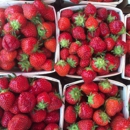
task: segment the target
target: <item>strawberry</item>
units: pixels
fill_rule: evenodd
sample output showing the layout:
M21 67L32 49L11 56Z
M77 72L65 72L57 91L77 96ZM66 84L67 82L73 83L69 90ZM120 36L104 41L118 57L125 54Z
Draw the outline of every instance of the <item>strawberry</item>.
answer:
M73 106L70 105L66 107L64 115L64 118L66 122L71 124L75 122L77 118L77 115L75 110Z
M30 55L36 52L37 52L38 48L39 48L39 44L36 38L32 37L26 37L28 38L23 38L21 41L21 46L22 50L25 54Z
M0 80L0 90L7 89L8 89L9 82L7 78L5 77L1 77Z
M79 62L80 67L84 67L84 68L89 66L90 64L90 59L80 59L80 64Z
M31 110L30 116L32 121L37 123L41 122L45 120L47 114L46 110L33 110L32 112Z
M9 89L14 92L16 93L20 93L28 90L29 88L29 82L27 78L21 75L20 75L18 76L17 76L11 79L9 85Z
M126 21L126 27L127 31L130 31L130 17L128 17Z
M125 33L126 33L126 28L125 30L124 23L122 21L118 20L115 20L110 23L109 24L109 28L111 33L117 35L121 35Z
M92 39L89 44L94 50L94 52L95 54L100 53L101 53L106 50L106 43L99 37L96 37L92 38Z
M72 42L69 47L69 53L72 54L76 54L78 49L81 45L81 42L79 41L74 41L76 42Z
M50 105L51 101L51 99L48 93L47 92L43 92L37 95L37 108L40 109L44 110L44 109Z
M15 61L8 62L4 61L3 63L2 61L0 67L4 70L8 71L13 69L15 66Z
M91 32L95 31L97 29L98 25L98 21L96 20L97 19L92 16L88 16L90 17L85 21L85 27Z
M128 77L130 77L130 64L127 64L125 67L125 75Z
M46 55L44 53L40 52L36 52L32 54L31 54L29 58L29 61L32 67L37 68L39 68L45 63L46 59Z
M92 16L96 15L97 11L95 6L93 4L89 3L88 3L84 9L84 12L86 16L88 16L92 15Z
M62 105L62 101L59 94L52 92L50 92L49 95L51 97L50 101L51 100L49 105L48 105L47 109L49 112L60 109L60 108Z
M0 19L1 27L3 27L6 21L5 15L3 11L2 13L0 10Z
M99 26L100 28L101 33L101 37L105 38L109 36L110 35L110 31L108 26L105 22L101 22Z
M92 92L94 93L90 93L90 95L88 97L88 103L90 106L90 107L94 108L98 108L103 105L105 100L104 99L101 94L97 92Z
M54 53L56 50L56 38L52 37L53 38L48 39L44 42L44 46L49 50Z
M118 86L117 86L113 84L112 83L112 88L111 92L107 95L112 96L117 96L118 92L119 91Z
M126 40L127 48L128 48L127 53L130 54L130 40Z
M56 32L56 26L54 22L48 21L49 25L50 24L52 28L52 34L53 36Z
M44 130L59 130L59 126L55 123L51 123L47 125Z
M130 121L129 120L124 118L125 117L120 116L116 116L112 121L111 124L111 128L114 130L119 130L117 129L124 130L122 129L126 130L124 129L130 129Z
M72 12L74 11L70 9L66 9L61 12L61 17L64 17L71 18L74 12Z
M90 59L91 58L93 53L93 49L88 45L82 45L78 48L77 52L78 56L82 59L87 60L85 59Z
M12 118L14 116L11 112L7 111L4 111L3 116L1 120L1 124L2 126L7 128L9 122Z
M81 1L79 0L70 0L72 3L77 4Z
M113 97L111 97L107 99L105 103L105 109L106 113L110 116L114 116L115 115L122 110L123 106L123 101L119 98Z
M58 27L60 31L67 31L70 27L71 26L70 19L66 17L60 17L60 19L58 21Z
M16 129L14 130L18 129L21 130L19 129L23 130L27 130L31 127L31 123L32 123L30 119L27 115L22 114L18 114L14 116L13 117L9 122L8 125L8 130L12 130Z
M84 93L87 95L90 95L90 93L97 92L98 92L98 85L94 82L92 82L88 84L85 83L81 85L81 89L83 92Z
M10 34L6 34L6 36L5 34L2 40L2 46L5 50L9 51L13 51L19 48L21 43L20 42L16 37Z
M83 79L85 83L90 83L95 79L96 75L97 75L95 71L92 71L94 70L90 67L86 67L82 72L81 74L82 78Z
M55 71L59 74L58 75L62 76L66 76L68 73L70 69L70 65L65 61L63 60L59 60L54 66Z
M32 111L34 108L36 104L36 100L35 96L31 93L27 92L23 92L19 95L18 100L18 107L20 111L20 112L24 113L28 113Z
M69 65L73 68L75 68L79 63L79 59L77 55L70 55L67 57L67 61Z
M67 74L72 75L74 75L76 73L77 69L75 68L70 68L69 73Z
M47 58L52 58L52 54L47 48L43 47L41 48L43 49L41 49L44 54L45 54Z
M69 86L66 90L65 94L65 98L66 102L73 105L79 102L81 98L82 94L81 96L81 89L80 91L79 86L75 85L71 85L73 86Z
M77 27L73 27L72 32L73 39L74 38L80 40L85 40L86 39L85 30L84 28L80 26L75 26Z
M11 15L15 13L21 13L22 15L23 12L22 7L18 5L12 5L8 6L5 10L5 17L7 18Z
M3 110L8 111L10 109L14 102L15 98L14 94L11 92L5 89L6 90L1 90L0 95L0 106Z
M77 111L78 115L80 118L80 119L84 120L87 119L91 119L93 115L93 108L92 108L85 102L81 102L80 104L75 107L76 111Z
M62 48L60 51L60 57L62 60L66 60L68 58L69 54L69 49L67 48Z
M108 15L108 10L106 8L102 7L98 9L97 10L97 18L102 21L106 20L106 19Z
M130 31L128 31L126 37L127 40L130 40Z
M118 40L115 45L115 46L112 51L115 55L119 57L127 53L127 49L128 47L126 43L127 42L121 41L123 40Z
M73 40L71 34L67 32L62 32L59 36L58 40L60 45L62 46L60 47L65 47L65 48L69 47L70 44Z
M112 90L112 85L108 79L101 81L98 83L99 90L103 93L110 93Z
M83 67L78 66L77 69L76 74L80 76L81 76L82 73L84 69Z
M54 111L47 113L47 115L44 121L46 124L53 123L58 123L60 119L60 115L59 111Z
M106 126L109 122L110 119L108 115L103 111L99 109L95 111L93 115L93 119L96 123L97 125L102 126Z
M94 122L92 120L88 119L84 120L81 120L76 123L77 124L73 124L67 129L70 130L74 130L72 129L81 130L90 130L95 129Z
M2 38L0 38L0 52L2 49Z
M21 29L21 33L26 37L37 37L37 30L35 25L31 22L27 22L26 26Z
M52 29L51 25L47 22L43 22L37 26L38 35L43 39L47 39L51 37L52 35Z
M37 123L33 123L31 127L31 130L41 130L45 128L45 123L44 122L41 122Z

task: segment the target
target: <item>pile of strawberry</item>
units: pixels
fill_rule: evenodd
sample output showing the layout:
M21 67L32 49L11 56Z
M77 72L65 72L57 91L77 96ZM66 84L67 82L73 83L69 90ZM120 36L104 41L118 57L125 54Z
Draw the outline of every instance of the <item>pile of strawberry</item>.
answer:
M21 75L9 78L4 77L0 78L0 129L2 130L7 128L9 130L55 130L53 129L58 130L59 128L60 113L60 109L62 105L62 101L60 97L61 96L57 94L58 90L59 89L54 86L57 85L53 82L50 82L50 81L43 78L38 78L32 79L34 78L28 78Z
M65 102L64 121L64 130L106 130L110 129L115 130L119 130L130 129L130 120L124 118L122 113L123 105L123 101L119 93L120 89L117 85L113 84L107 79L106 80L102 80L97 82L93 82L88 84L84 84L86 83L72 85L66 88L65 95Z
M118 71L118 69L120 65L120 57L125 54L126 54L127 50L127 45L122 39L122 34L126 33L125 26L124 28L124 23L120 20L120 16L119 13L113 10L107 10L107 9L103 7L99 8L96 8L93 4L89 3L81 10L75 11L70 9L65 9L61 11L61 13L60 17L58 21L58 27L60 31L59 38L58 38L60 46L60 59L55 66L55 69L57 73L61 76L66 76L67 74L72 75L77 75L82 76L83 79L87 79L88 81L86 82L91 82L96 76L97 75L106 75L110 73Z
M55 14L54 9L50 6L43 3L39 0L36 0L32 3L24 3L20 6L21 5L16 5L8 6L6 9L0 8L0 24L1 22L0 31L1 36L0 39L0 69L3 70L9 71L10 70L16 70L28 72L33 71L40 71L42 70L47 71L51 71L53 68L54 53L56 49L56 45L55 30L56 30L55 23Z

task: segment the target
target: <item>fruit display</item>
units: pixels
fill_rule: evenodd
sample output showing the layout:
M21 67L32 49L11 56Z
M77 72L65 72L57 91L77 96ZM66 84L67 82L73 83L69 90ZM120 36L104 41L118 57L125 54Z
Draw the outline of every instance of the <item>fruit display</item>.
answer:
M104 130L109 129L116 130L120 129L121 130L130 128L130 120L126 119L129 117L128 114L128 97L123 95L127 93L127 86L126 86L119 82L113 80L105 79L99 79L87 84L82 81L84 80L80 80L66 85L65 84L63 92L64 96L64 108L63 119L64 125L63 130L93 130Z
M64 8L59 11L58 14L58 33L57 37L59 45L59 58L57 62L54 67L57 73L61 76L66 76L76 78L83 78L85 82L90 82L96 77L108 77L120 74L122 71L123 62L122 61L124 57L123 57L127 52L127 45L125 41L124 40L124 34L126 34L126 32L124 24L124 18L123 14L121 10L113 7L102 7L88 3L90 4Z
M1 23L0 34L1 34L0 39L0 74L6 74L14 72L19 74L23 73L24 74L43 74L55 72L54 71L53 65L56 61L56 48L57 44L56 39L56 15L55 8L52 6L36 0L37 1L28 2L20 1L14 2L12 1L8 3L5 2L5 5L1 5L0 12L0 19ZM5 8L1 8L5 6L7 7Z
M57 129L61 128L61 114L60 114L62 110L62 98L61 100L62 94L62 89L59 80L52 78L44 76L24 77L26 76L20 75L16 76L14 75L9 77L5 77L5 76L0 78L0 129L3 130L7 128L9 130L46 130Z

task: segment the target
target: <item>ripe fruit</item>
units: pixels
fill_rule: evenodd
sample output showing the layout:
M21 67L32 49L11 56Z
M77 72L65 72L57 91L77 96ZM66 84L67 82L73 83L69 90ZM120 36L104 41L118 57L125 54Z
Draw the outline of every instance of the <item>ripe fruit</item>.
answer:
M130 77L130 64L127 64L125 67L125 75L128 77Z
M72 12L74 11L70 9L66 9L61 12L61 17L64 17L71 18L74 12Z
M44 129L45 130L58 130L59 128L59 126L55 123L51 123L47 125Z

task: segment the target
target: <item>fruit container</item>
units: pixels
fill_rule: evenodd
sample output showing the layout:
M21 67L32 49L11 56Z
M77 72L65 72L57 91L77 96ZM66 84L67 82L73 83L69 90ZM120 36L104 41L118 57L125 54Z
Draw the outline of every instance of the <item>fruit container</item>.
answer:
M121 74L122 72L123 67L123 63L125 56L121 56L120 59L120 64L117 71L115 72L110 72L110 73L105 75L97 76L97 78L100 78L109 77ZM120 22L121 20L124 24L124 16L122 10L121 10L118 8L113 7L109 6L95 5L94 5L97 9L102 8L102 7L107 9L108 10L113 10L117 12L118 12L118 13L120 17ZM70 9L74 11L82 10L87 6L85 5L76 5L78 6L74 6L66 7L57 12L57 16L58 20L57 21L59 20L61 16L61 12L67 9ZM81 78L81 76L74 74L76 75L72 75L68 74L69 75L65 75L68 77L75 78ZM58 58L57 56L58 60L62 59L60 57L60 51L61 49L60 44L58 44ZM57 32L57 43L60 43L59 42L58 40L60 39L58 39L60 35L60 31L58 27ZM124 41L125 41L125 34L122 34L121 36L121 40Z
M129 105L129 113L130 111L130 85L126 86L128 87L128 92L129 98L128 96L129 101L128 99Z
M111 6L115 7L119 4L123 2L123 0L114 0L114 2L96 2L84 0L82 0L78 3L81 4L85 4L92 3L92 4L104 6L104 5L107 6ZM67 5L72 5L73 3L69 0L64 0L64 3L62 3L66 6Z
M28 75L32 75L45 74L52 73L56 71L53 69L46 71L42 69L43 70L34 70L33 68L33 70L29 72L25 71L21 71L18 67L18 64L16 68L16 66L14 67L12 67L14 68L10 70L6 70L0 69L0 75L4 75L13 73L13 72L17 74L15 75L19 74ZM0 7L2 8L6 8L5 9L10 6L14 5L18 5L22 6L22 4L26 3L30 3L30 4L34 2L35 1L3 1L0 3ZM42 0L46 3L47 3L49 7L51 7L53 9L54 13L55 20L53 21L55 25L55 31L53 35L56 39L56 30L57 26L56 13L55 8L51 5L49 5L50 4L56 1L52 0L49 1L47 0ZM52 53L51 52L51 57L50 59L55 63L57 60L57 51L56 51Z
M121 98L123 101L123 105L124 103L123 107L122 112L125 118L127 119L129 118L129 114L128 107L129 109L128 100L129 96L128 95L128 90L127 86L120 82L113 80L108 79L108 81L112 84L117 86L118 87ZM84 81L83 80L79 80L71 83L66 84L63 89L63 95L66 95L65 94L66 90L71 86L79 86L79 87L84 84ZM65 125L66 127L66 124L63 123L67 123L63 120L65 119L64 111L65 113L66 106L68 106L68 104L72 106L74 106L70 104L66 102L68 101L65 101L65 96L63 97L63 101L64 103L63 110L64 112L62 114L62 123L63 127ZM99 83L100 81L107 80L105 79L95 79L94 81L95 83ZM82 97L80 101L86 102L87 98L88 95L84 95L84 94L84 93L81 94L83 95L85 96L86 100L84 100L84 96L82 100ZM81 86L81 90L83 93L83 88ZM90 90L86 89L86 90L84 89L84 91L88 91L87 92ZM91 91L90 94L91 96ZM99 108L100 110L100 107ZM79 121L79 118L78 119Z
M52 86L52 90L51 91L49 91L48 92L46 91L46 93L48 93L49 96L49 92L53 92L55 93L58 94L58 98L59 98L59 95L62 98L62 85L61 84L61 82L58 79L55 79L56 78L48 77L48 76L29 76L29 75L28 76L24 76L25 77L28 79L30 85L31 82L30 81L32 81L33 83L37 80L39 80L39 79L44 79L43 82L46 82L46 84L48 84L50 86L51 83L51 86ZM51 113L51 110L52 110L52 112L55 111L59 112L60 116L59 118L61 118L58 120L57 125L59 126L59 128L62 128L62 113L63 113L63 104L61 105L60 109L57 108L57 110L56 109L55 110L53 109L53 110L52 109L50 110ZM7 78L8 79L9 78L10 79L10 77L6 75L6 76L5 75L0 77L0 80L1 78ZM9 76L12 76L13 79L13 76L16 76L16 77L14 77L14 78L17 78L17 76L23 76L23 75L17 75L17 76L12 74L12 75ZM32 93L36 96L36 95L38 96L39 94L43 93L42 92L38 94L38 93L37 94L36 93L33 93L34 91ZM36 107L37 107L37 104L35 104L35 107L33 109L35 109L36 110L37 109L38 110ZM14 90L11 91L13 94L16 94L16 93L14 93ZM28 92L28 93L31 93L31 92L27 91L25 93ZM26 111L25 114L29 114ZM21 94L21 92L19 92L19 95ZM62 99L61 99L61 102L62 102ZM6 110L3 108L3 110ZM16 113L16 116L18 113ZM43 92L45 92L44 90ZM23 94L24 92L22 92ZM46 108L45 109L47 111ZM33 123L35 123L35 121ZM9 81L10 84L10 81ZM43 123L44 121L42 122ZM47 80L45 81L45 80ZM35 81L33 82L33 81ZM17 96L19 96L17 95ZM30 117L31 118L31 116ZM46 82L47 81L47 82ZM48 81L49 81L49 82ZM47 82L48 82L48 83ZM49 83L49 84L48 83ZM37 88L38 88L38 87ZM36 91L35 92L36 92ZM37 91L38 92L38 91ZM40 92L40 91L39 91ZM17 94L18 94L18 93ZM35 109L36 108L36 109ZM12 112L13 113L13 112ZM32 126L32 125L31 126Z
M124 56L122 63L123 61L123 71L121 75L123 79L130 80L130 77L129 77L125 75L125 71L126 65L130 63L129 58L130 57L128 53ZM130 14L127 14L125 17L125 22L124 23L126 28L128 26L126 25L127 23L127 18L129 18L130 16ZM127 33L124 37L124 40L127 41ZM129 46L129 45L128 44L128 46ZM128 51L129 51L129 50L128 49Z

